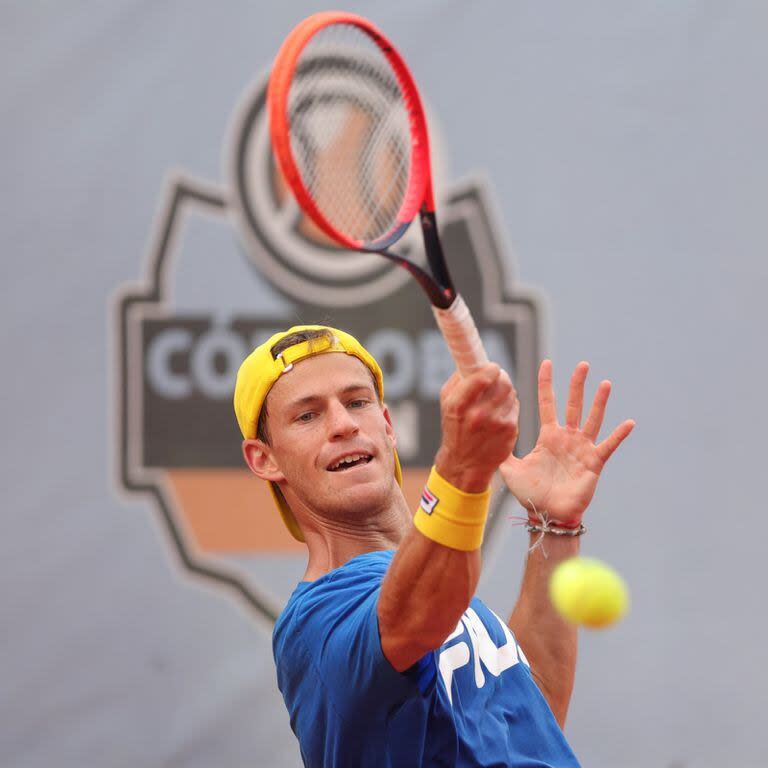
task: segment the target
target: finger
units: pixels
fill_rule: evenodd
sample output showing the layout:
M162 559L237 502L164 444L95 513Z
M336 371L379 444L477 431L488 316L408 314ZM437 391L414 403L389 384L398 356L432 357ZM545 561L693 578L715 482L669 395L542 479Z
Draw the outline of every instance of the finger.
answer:
M518 398L515 396L511 413L511 417L515 424L519 424L520 403Z
M586 361L582 361L577 365L571 378L567 404L565 422L566 426L578 429L581 420L583 405L584 385L589 369L589 365Z
M519 411L519 402L516 391L507 372L500 368L498 377L485 391L481 392L474 404L474 409L482 413L486 419L497 420L504 425L512 424L516 425Z
M455 389L450 394L450 401L457 409L460 414L480 399L495 383L500 378L501 368L496 363L489 363L456 383Z
M517 399L517 395L509 375L502 369L497 380L483 393L481 401L483 405L489 408L496 408L504 406L508 403L511 407L512 402Z
M553 424L557 423L556 412L556 407L552 383L552 364L550 360L546 359L540 365L538 376L538 393L539 415L541 424Z
M463 378L458 371L454 371L452 375L446 380L441 389L441 393L443 397L449 397L453 392L458 384Z
M504 397L497 400L492 403L484 404L484 410L495 413L497 417L505 421L514 421L516 424L519 414L520 404L515 391L513 390Z
M583 434L591 440L596 441L600 431L604 417L607 403L611 390L611 382L607 380L603 380L599 385L587 419L584 425Z
M513 482L517 472L521 470L522 460L516 458L512 452L499 467L501 473L505 483L511 488L511 483Z
M621 424L603 441L597 447L598 456L604 464L623 441L632 431L635 425L634 420L627 420Z

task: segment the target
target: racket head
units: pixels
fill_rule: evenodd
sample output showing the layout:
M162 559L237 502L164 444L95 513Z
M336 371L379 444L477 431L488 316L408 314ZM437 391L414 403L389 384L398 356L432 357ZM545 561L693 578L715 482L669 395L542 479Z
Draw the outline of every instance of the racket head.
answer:
M381 251L398 241L420 210L434 211L427 126L423 106L411 72L395 48L377 27L359 15L340 12L322 12L306 18L287 37L277 55L270 76L267 99L272 147L281 171L301 208L324 233L341 245L351 249Z

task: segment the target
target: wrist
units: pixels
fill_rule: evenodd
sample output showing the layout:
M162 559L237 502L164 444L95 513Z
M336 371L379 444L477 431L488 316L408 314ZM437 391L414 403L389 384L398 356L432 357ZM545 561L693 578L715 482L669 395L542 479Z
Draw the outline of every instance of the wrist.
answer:
M551 527L555 527L566 530L576 530L583 526L582 516L560 519L552 517L545 512L541 514L537 512L533 512L529 511L528 516L528 526L536 526L547 525Z
M490 490L477 493L463 490L450 483L433 468L422 496L421 502L414 517L414 524L421 534L437 543L450 548L465 551L472 551L480 548L483 539L490 498Z
M449 450L442 445L436 455L434 466L439 475L456 488L468 493L483 493L488 489L494 474L494 470L489 471L484 468L471 467L460 463L453 459Z
M527 512L528 516L528 526L546 527L551 526L568 531L577 530L583 526L583 519L584 511L578 511L571 514L565 514L553 515L550 511L545 508L538 508L532 499L528 498L523 505Z
M528 550L531 555L541 550L540 554L544 556L552 566L565 559L579 555L581 548L581 536L568 536L546 535L539 533L530 533Z

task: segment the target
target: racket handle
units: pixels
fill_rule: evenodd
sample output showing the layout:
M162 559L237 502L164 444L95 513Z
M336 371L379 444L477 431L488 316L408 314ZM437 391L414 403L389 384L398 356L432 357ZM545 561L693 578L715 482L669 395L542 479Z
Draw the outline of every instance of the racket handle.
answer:
M438 325L446 341L450 351L459 371L463 376L472 372L489 361L476 326L468 308L462 297L457 294L453 302L449 308L443 309L433 306L432 308Z

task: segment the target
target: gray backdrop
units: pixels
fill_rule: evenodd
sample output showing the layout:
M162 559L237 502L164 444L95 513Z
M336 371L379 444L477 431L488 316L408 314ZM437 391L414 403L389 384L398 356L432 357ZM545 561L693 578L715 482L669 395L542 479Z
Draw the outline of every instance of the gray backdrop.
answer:
M571 368L580 358L592 361L594 382L608 376L616 384L608 418L635 417L637 431L611 462L592 508L584 550L616 564L632 587L633 611L617 629L583 635L576 687L567 732L585 766L667 767L768 766L764 575L765 380L768 369L764 348L768 178L767 4L760 2L369 2L345 5L377 21L401 46L439 123L451 180L484 173L522 282L544 294L547 310L546 347L554 358L561 397ZM224 177L223 147L232 110L295 22L321 5L305 2L72 2L0 3L2 327L0 610L0 766L296 766L300 760L274 680L268 633L239 602L181 572L148 500L120 496L114 470L112 298L120 286L143 277L148 242L167 174L173 167L218 184ZM524 551L523 532L513 528L485 571L482 593L498 612L512 608Z

